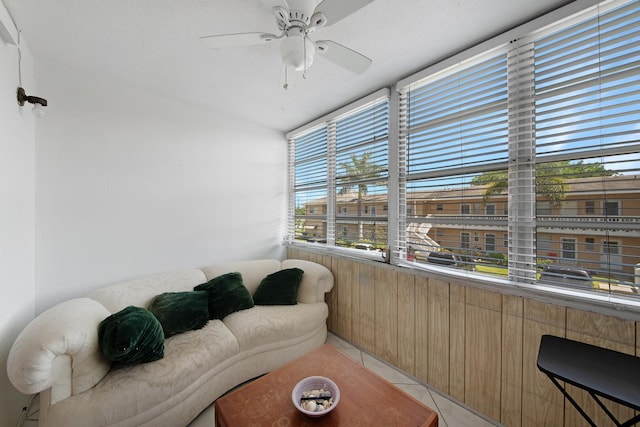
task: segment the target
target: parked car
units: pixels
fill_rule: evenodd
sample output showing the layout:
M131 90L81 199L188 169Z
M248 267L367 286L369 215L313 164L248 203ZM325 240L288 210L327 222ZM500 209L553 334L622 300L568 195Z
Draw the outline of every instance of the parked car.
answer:
M543 283L569 285L592 288L594 287L594 280L588 271L579 267L550 264L551 265L546 265L541 273L539 281Z
M446 252L431 252L427 257L427 262L436 264L449 266L456 267L463 267L464 263L460 256L454 253Z
M374 251L378 250L373 245L366 243L356 243L354 246L355 249L370 251Z

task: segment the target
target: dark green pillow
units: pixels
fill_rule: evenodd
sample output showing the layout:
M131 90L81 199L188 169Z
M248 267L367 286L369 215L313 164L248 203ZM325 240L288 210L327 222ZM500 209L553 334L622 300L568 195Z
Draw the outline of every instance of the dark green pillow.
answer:
M233 272L216 277L205 283L199 285L194 288L195 291L207 291L208 296L209 319L221 319L234 312L254 307L254 303L250 293L244 285L242 277L239 272Z
M263 279L253 295L255 305L293 305L297 304L297 293L304 271L298 268L291 268L278 271L267 276Z
M149 311L156 317L162 326L165 338L187 331L199 329L205 326L209 319L208 300L208 293L204 291L195 291L191 292L169 292L158 295L152 301L149 307Z
M128 306L122 310L104 319L99 325L98 329L99 347L104 356L110 361L128 364L134 364L150 362L161 359L164 355L164 336L161 324L150 311L140 307Z

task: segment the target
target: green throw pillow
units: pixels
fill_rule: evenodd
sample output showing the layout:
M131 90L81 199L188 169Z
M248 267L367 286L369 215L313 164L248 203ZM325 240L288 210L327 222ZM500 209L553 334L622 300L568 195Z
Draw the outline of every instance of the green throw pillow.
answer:
M216 277L205 283L199 285L194 288L195 291L208 291L208 301L209 315L210 319L221 319L234 312L254 307L253 299L244 284L240 272L232 272Z
M267 276L263 279L253 295L255 305L293 305L297 304L297 293L304 271L298 268L291 268L278 271Z
M161 324L149 310L135 306L128 306L122 310L109 316L100 323L98 329L99 346L102 353L110 361L128 364L134 364L150 362L161 359L164 355L164 336Z
M169 292L158 295L152 301L149 307L149 311L156 317L162 326L165 338L187 331L199 329L205 326L209 319L208 300L208 293L204 291L195 291L191 292Z

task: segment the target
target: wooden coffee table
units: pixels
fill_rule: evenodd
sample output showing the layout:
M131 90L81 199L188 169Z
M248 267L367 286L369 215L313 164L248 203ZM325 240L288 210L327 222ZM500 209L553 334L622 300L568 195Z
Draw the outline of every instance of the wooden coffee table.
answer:
M379 426L392 427L423 426L438 427L438 418L435 412L381 377L356 362L329 344L325 345L246 385L241 387L218 399L215 403L215 418L217 427L278 426ZM332 379L339 386L341 395L338 406L328 414L319 418L307 417L296 410L291 400L291 392L296 383L306 376L321 375Z

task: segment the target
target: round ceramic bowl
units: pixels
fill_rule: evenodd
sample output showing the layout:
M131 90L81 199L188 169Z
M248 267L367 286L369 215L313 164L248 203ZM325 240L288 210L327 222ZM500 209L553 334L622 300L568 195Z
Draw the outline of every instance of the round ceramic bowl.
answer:
M306 415L312 417L320 417L330 412L338 405L340 398L340 392L338 386L331 379L321 376L310 376L302 380L293 388L291 396L293 403L297 410ZM323 390L331 394L331 404L326 408L322 406L322 402L329 399L325 393L325 397L319 397L316 399L311 398L303 400L303 395L314 390ZM304 401L312 401L316 402L316 408L313 410L309 410L302 406ZM314 405L307 403L305 407L309 408Z

